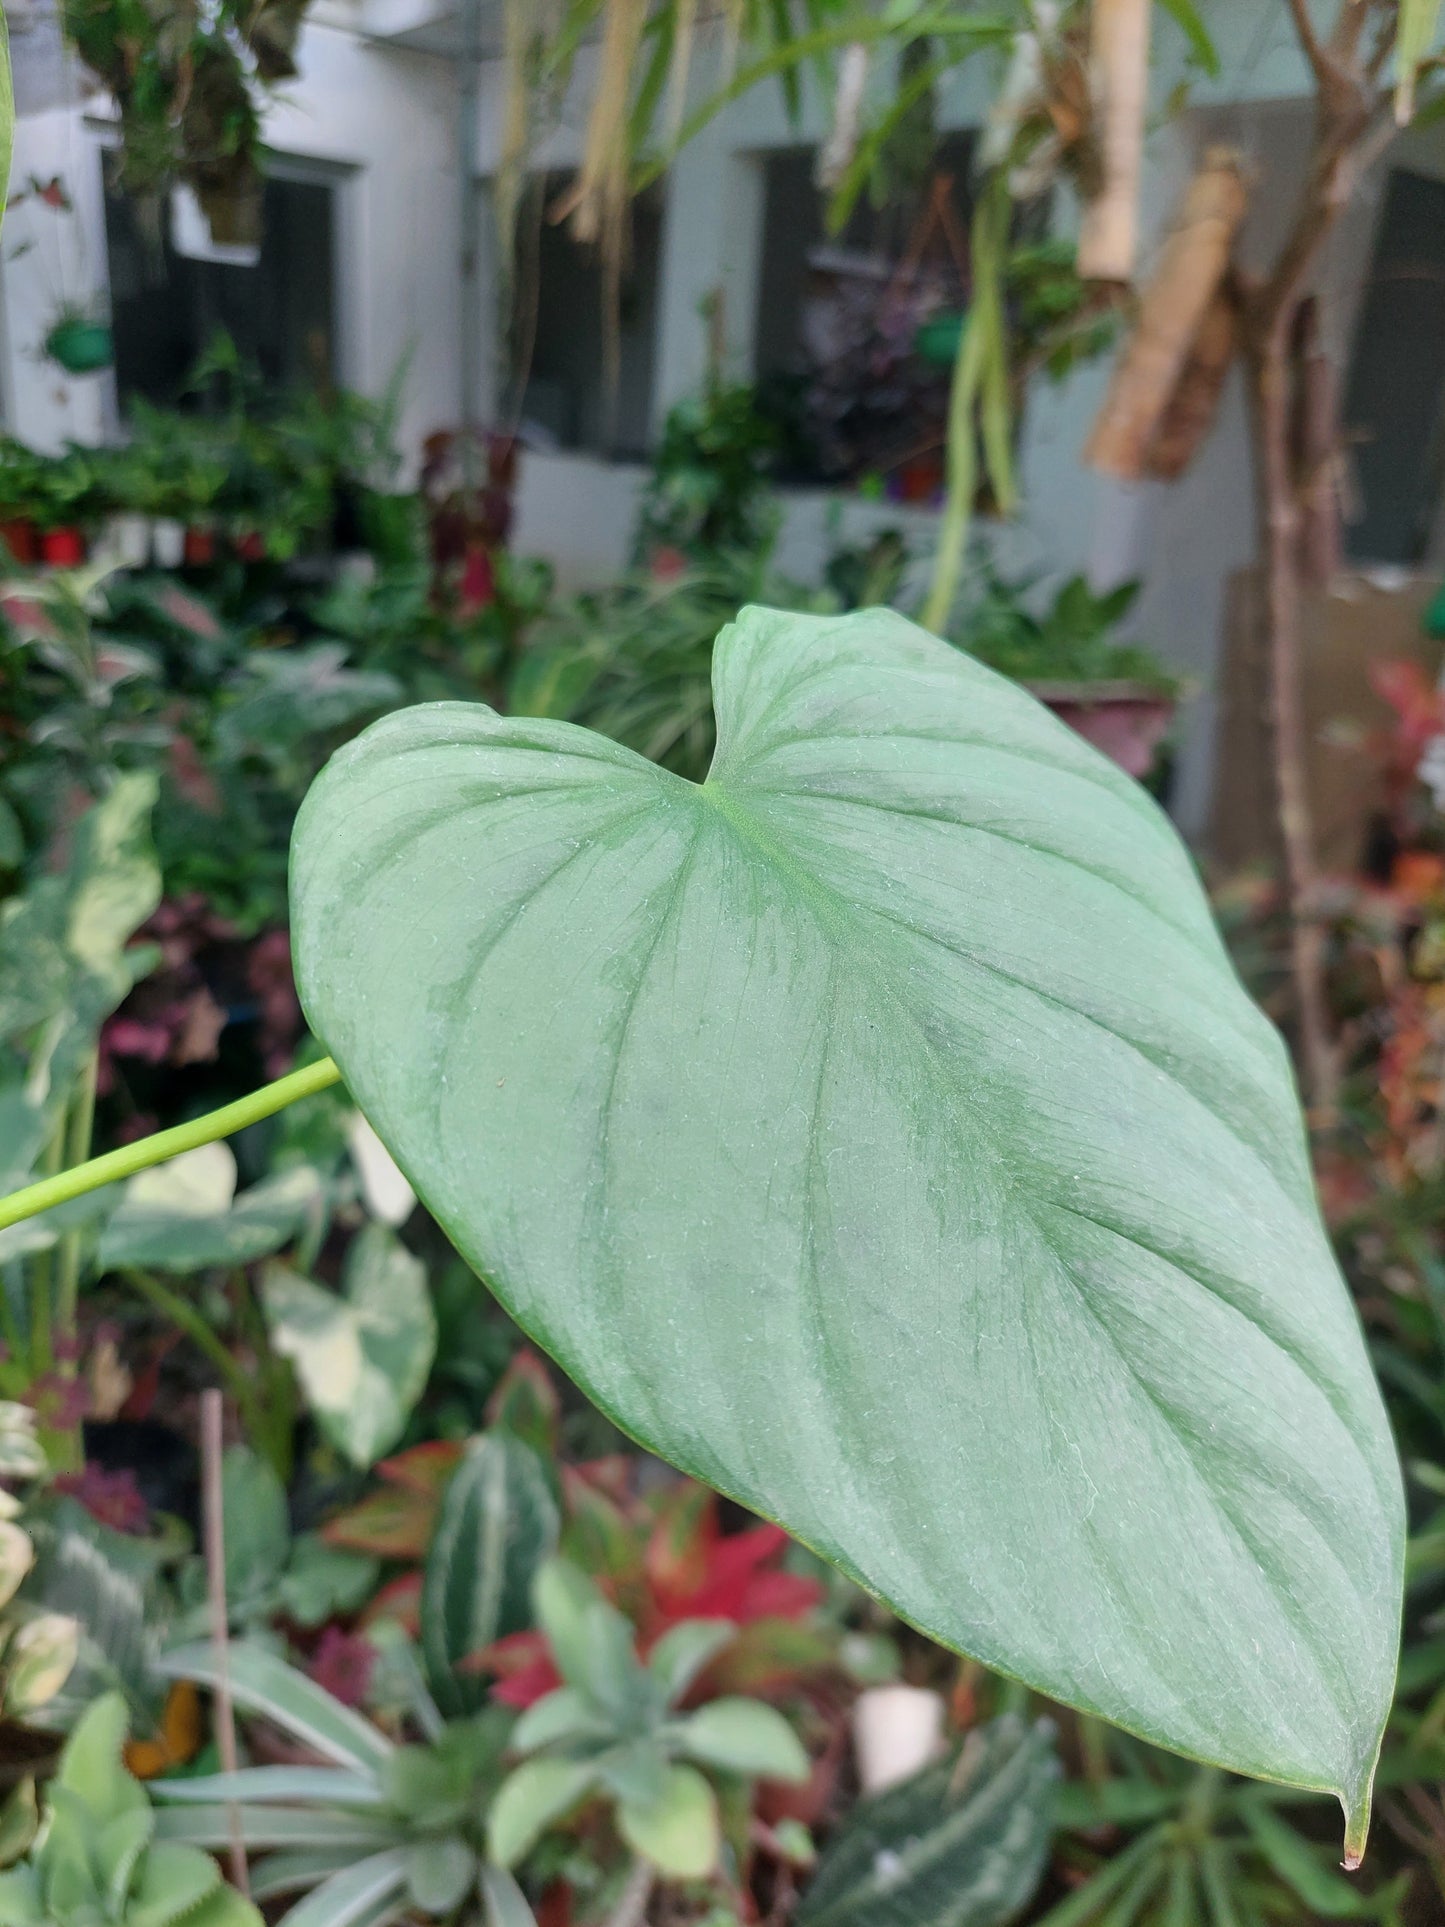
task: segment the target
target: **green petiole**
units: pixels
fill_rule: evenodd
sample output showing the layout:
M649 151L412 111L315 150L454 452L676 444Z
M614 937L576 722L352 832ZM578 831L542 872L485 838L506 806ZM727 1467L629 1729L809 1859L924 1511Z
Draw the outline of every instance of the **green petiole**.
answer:
M331 1058L325 1058L202 1117L145 1138L31 1184L0 1201L0 1230L204 1144L228 1137L303 1098L324 1090L341 1079L339 1069Z

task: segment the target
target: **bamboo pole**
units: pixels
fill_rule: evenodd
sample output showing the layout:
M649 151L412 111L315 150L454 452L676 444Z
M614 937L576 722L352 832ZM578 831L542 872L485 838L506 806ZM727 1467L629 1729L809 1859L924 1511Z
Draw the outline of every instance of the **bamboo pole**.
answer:
M1211 149L1189 188L1142 300L1133 334L1117 363L1109 389L1084 454L1094 468L1124 480L1137 480L1149 470L1151 450L1227 271L1235 236L1247 206L1247 187L1238 157L1229 149Z
M1226 280L1216 291L1202 321L1174 391L1165 410L1149 450L1147 472L1156 479L1174 481L1184 474L1213 427L1227 376L1237 353L1240 331L1238 303Z
M1146 118L1150 27L1150 0L1093 0L1090 24L1090 84L1099 175L1098 187L1084 210L1077 257L1078 273L1085 279L1128 284L1133 278L1137 251L1139 192Z

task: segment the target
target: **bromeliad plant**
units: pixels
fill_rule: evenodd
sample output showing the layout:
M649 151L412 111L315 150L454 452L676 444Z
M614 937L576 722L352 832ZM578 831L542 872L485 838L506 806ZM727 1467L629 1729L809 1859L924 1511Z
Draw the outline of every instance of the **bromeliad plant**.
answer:
M402 1715L423 1736L419 1744L399 1746L317 1684L254 1644L237 1645L228 1656L229 1687L237 1706L268 1721L328 1764L255 1769L160 1784L162 1830L170 1837L219 1850L238 1824L247 1848L268 1854L256 1870L252 1889L261 1900L300 1892L295 1921L352 1919L356 1908L376 1927L413 1912L446 1921L468 1902L482 1904L489 1927L513 1927L532 1918L511 1876L486 1862L485 1827L503 1772L513 1715L489 1703L485 1681L463 1664L469 1655L517 1628L525 1617L533 1576L556 1543L557 1511L544 1469L529 1447L500 1429L473 1441L444 1490L422 1593L420 1656L403 1639L390 1642L387 1667L399 1687ZM215 1686L219 1678L214 1648L199 1644L171 1651L158 1664L165 1677Z
M711 665L719 747L700 786L579 728L445 703L390 715L337 755L307 796L292 844L292 937L302 1005L333 1060L223 1113L28 1188L0 1213L14 1222L343 1078L420 1197L519 1323L636 1439L810 1544L940 1641L1173 1750L1342 1800L1349 1862L1363 1854L1374 1768L1395 1675L1404 1526L1399 1469L1352 1305L1320 1222L1288 1059L1228 965L1187 852L1147 796L1016 687L898 617L875 611L836 621L750 608L720 636Z
M715 1870L720 1840L717 1798L699 1766L731 1776L798 1783L809 1774L807 1753L781 1714L759 1701L738 1696L715 1699L689 1713L681 1705L711 1660L736 1636L729 1621L695 1619L678 1622L654 1644L645 1662L637 1655L635 1629L574 1566L558 1558L541 1569L535 1587L536 1614L563 1683L523 1713L510 1740L513 1751L532 1756L506 1779L492 1807L487 1836L494 1859L507 1868L520 1862L550 1825L599 1794L614 1807L618 1831L633 1851L664 1876L698 1880Z
M220 1852L239 1834L248 1852L263 1855L251 1872L252 1892L259 1902L302 1893L285 1918L302 1922L362 1921L381 1927L415 1912L434 1920L450 1920L466 1902L480 1903L488 1927L526 1927L533 1915L511 1876L485 1861L485 1816L501 1776L511 1717L496 1707L462 1720L444 1723L417 1675L414 1680L412 1709L427 1737L423 1743L399 1746L313 1681L256 1647L236 1646L229 1655L229 1687L237 1706L266 1720L327 1764L247 1768L232 1773L159 1783L158 1831L165 1842ZM218 1683L214 1648L202 1645L176 1650L161 1662L169 1677Z

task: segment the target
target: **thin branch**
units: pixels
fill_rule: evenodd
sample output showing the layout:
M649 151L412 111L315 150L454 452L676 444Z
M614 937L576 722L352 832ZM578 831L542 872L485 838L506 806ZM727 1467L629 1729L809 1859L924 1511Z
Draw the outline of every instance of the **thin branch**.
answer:
M1327 62L1340 72L1347 72L1355 67L1360 43L1374 8L1374 0L1340 0L1340 7L1330 39L1325 51Z
M1288 0L1291 16L1302 48L1311 67L1319 79L1324 79L1329 63L1326 49L1317 32L1309 7L1309 0ZM1343 0L1344 6L1349 6L1353 0Z
M212 1638L215 1657L215 1720L218 1749L223 1771L233 1775L239 1767L229 1669L229 1617L225 1565L223 1482L222 1393L212 1386L201 1393L200 1414L203 1490L203 1522ZM250 1898L249 1878L239 1808L234 1801L227 1801L232 1882L242 1895Z
M1328 1129L1334 1122L1339 1078L1338 1048L1332 1033L1326 981L1326 939L1317 901L1317 874L1308 768L1308 735L1303 703L1303 638L1299 574L1301 510L1290 446L1291 373L1288 336L1278 327L1250 344L1250 383L1258 455L1268 667L1277 812L1284 860L1284 885L1290 916L1291 963L1302 1077L1313 1126Z
M635 1858L617 1902L606 1923L606 1927L642 1927L656 1880L655 1869L640 1855Z
M1366 64L1366 75L1371 85L1378 85L1396 43L1398 18L1397 10L1392 8L1381 17L1375 45Z

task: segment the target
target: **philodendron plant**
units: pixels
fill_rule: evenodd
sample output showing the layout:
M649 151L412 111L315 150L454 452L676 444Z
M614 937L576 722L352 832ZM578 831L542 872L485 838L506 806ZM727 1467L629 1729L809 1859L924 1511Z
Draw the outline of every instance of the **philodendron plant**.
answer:
M389 715L336 755L304 803L292 848L293 943L301 1001L357 1103L436 1218L526 1331L641 1443L792 1531L942 1642L1160 1744L1246 1773L1339 1794L1350 1863L1363 1852L1375 1760L1394 1682L1404 1517L1399 1471L1353 1308L1321 1225L1287 1054L1231 969L1186 850L1145 794L1016 687L890 612L826 619L749 609L718 638L713 669L719 748L701 786L576 727L441 703ZM229 1112L30 1190L0 1212L19 1216L274 1107L325 1074L312 1070Z

